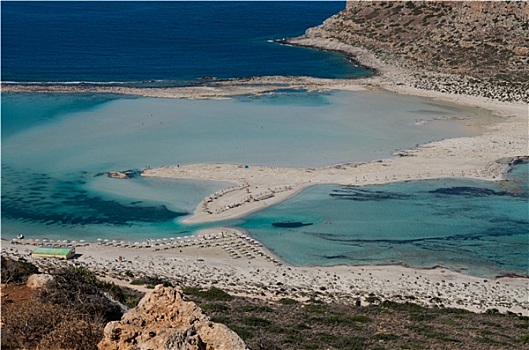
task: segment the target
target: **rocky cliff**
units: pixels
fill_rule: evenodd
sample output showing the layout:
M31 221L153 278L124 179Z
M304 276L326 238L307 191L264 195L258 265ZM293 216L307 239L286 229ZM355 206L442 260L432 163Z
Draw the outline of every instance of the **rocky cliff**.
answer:
M455 76L464 77L467 84L474 85L486 83L504 87L499 90L510 90L504 99L519 100L527 98L529 75L529 40L529 3L525 1L381 1L348 1L345 9L327 20L320 26L307 30L304 38L316 38L327 39L368 50L385 63L415 72L416 85L424 85L426 81L421 81L421 74L425 71ZM444 88L450 89L448 82Z
M207 350L241 350L246 349L244 342L232 331L222 324L210 322L208 318L195 303L183 301L181 293L173 288L167 288L160 285L142 299L137 307L126 313L121 320L108 323L104 331L104 337L97 347L101 350L139 349L144 350L150 349Z

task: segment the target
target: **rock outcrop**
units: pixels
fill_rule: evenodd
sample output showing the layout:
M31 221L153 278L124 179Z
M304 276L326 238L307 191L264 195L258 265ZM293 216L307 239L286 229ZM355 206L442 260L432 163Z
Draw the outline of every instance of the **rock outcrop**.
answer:
M186 350L231 350L246 349L244 342L232 331L224 325L212 322L209 319L195 303L183 301L181 294L177 289L157 285L154 290L146 295L135 308L127 312L120 321L111 322L106 325L103 340L97 345L100 350L138 349L145 350L171 349Z
M47 284L53 280L53 276L49 274L32 274L28 279L26 283L27 287L31 289L38 289L43 288Z

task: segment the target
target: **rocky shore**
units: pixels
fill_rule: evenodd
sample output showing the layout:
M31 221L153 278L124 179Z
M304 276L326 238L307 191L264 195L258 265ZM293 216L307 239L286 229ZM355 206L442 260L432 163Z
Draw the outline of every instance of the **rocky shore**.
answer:
M288 44L342 52L360 64L375 69L385 78L384 82L443 93L479 96L501 101L529 102L529 78L526 68L529 62L529 46L524 38L529 37L529 6L527 2L494 2L476 1L468 2L446 1L411 1L405 2L383 1L348 1L345 9L327 20L320 26L308 29L303 36L286 40Z

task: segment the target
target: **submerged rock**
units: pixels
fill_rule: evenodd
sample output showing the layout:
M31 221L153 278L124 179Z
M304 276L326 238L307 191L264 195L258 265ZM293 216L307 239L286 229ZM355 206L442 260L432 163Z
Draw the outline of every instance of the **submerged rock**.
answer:
M105 328L103 340L97 345L100 350L142 349L217 350L230 350L247 349L244 343L237 334L222 324L211 322L209 319L195 303L183 301L181 292L175 289L158 285L139 302L138 306L124 314L121 320L108 323Z

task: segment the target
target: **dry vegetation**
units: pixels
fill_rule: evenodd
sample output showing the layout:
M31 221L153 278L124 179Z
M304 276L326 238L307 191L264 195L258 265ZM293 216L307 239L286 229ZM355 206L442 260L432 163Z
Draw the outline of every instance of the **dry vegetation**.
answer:
M414 66L430 68L441 73L460 73L481 78L492 76L508 80L528 81L529 45L527 39L529 28L527 20L528 3L520 2L499 3L481 2L458 3L441 1L373 2L354 2L348 3L348 8L330 21L326 29L349 41L355 41L374 50L387 52Z
M36 272L36 267L22 260L16 261L2 258L2 283L11 283L2 289L2 328L1 349L8 349L81 349L85 350L97 348L97 343L103 336L103 329L108 321L120 319L125 308L115 300L133 304L139 300L140 295L129 290L123 289L109 283L98 281L93 273L84 269L71 268L55 272L53 280L40 290L33 290L28 288L23 284L29 275Z
M200 306L211 316L213 321L223 323L239 334L251 349L424 349L529 349L529 318L512 314L504 315L492 310L484 314L477 314L459 309L435 308L425 308L412 303L398 303L383 301L376 305L360 307L349 305L319 302L317 299L307 303L299 303L291 299L282 299L276 302L230 296L218 289L201 290L194 288L186 288L182 291Z

